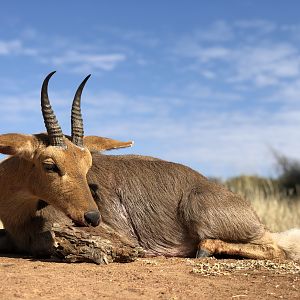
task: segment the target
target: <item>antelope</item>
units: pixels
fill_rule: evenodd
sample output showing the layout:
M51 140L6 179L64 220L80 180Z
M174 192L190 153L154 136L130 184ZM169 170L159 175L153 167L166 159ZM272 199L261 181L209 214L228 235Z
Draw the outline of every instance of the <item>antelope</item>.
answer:
M18 168L14 168L16 176L13 187L20 184L20 179L26 176L28 186L32 180L47 186L47 192L39 193L34 188L35 196L32 206L23 205L26 194L14 196L9 189L1 199L6 205L1 204L0 211L7 219L16 207L20 215L25 216L37 209L38 199L42 199L43 205L52 204L44 209L44 222L56 216L51 209L52 205L76 222L82 224L98 225L100 216L96 222L83 221L86 211L101 212L101 223L95 230L103 225L108 226L120 235L125 237L134 244L143 248L147 256L156 256L203 257L213 255L231 255L257 259L268 259L285 258L300 260L300 230L296 229L283 233L271 233L260 220L248 201L219 184L209 181L206 177L186 166L152 157L135 155L107 155L100 152L107 149L131 146L130 142L124 143L109 140L109 146L103 147L101 138L92 139L83 136L83 123L80 106L81 96L77 95L76 107L77 131L76 140L73 132L71 141L60 133L60 141L65 141L65 146L55 150L65 153L71 150L80 157L81 165L77 161L72 167L72 174L81 174L73 178L72 185L65 190L61 182L64 175L52 170L51 177L43 168L42 162L38 160L39 170L38 176L27 175L36 173L32 157L30 161L30 167L25 168L21 162L26 158L15 151L9 151L12 157L7 160L16 160ZM44 135L41 143L43 151L52 146L53 133L48 131L48 135ZM56 162L58 169L64 171L73 159L67 154L64 160ZM39 233L42 226L38 226L38 230L34 230L34 235L31 239L32 243L41 245ZM6 169L9 177L13 177L13 168L10 164ZM42 86L42 95L46 94L48 85ZM11 143L18 140L15 135L9 139ZM68 205L62 203L66 198L72 203ZM90 158L83 161L82 152ZM79 146L74 146L74 141L80 139ZM1 189L7 189L6 185L1 185ZM5 228L9 222L3 220ZM9 145L0 148L10 149ZM77 193L86 196L79 198ZM26 150L32 156L32 150ZM32 221L30 226L35 228ZM23 204L18 206L14 202ZM18 219L15 223L21 224ZM42 176L43 180L37 177ZM41 175L42 170L45 174Z
M47 133L31 135L17 134L13 133L0 135L0 153L11 156L0 163L0 218L7 232L12 238L16 247L38 255L44 246L31 242L38 235L43 235L39 233L41 220L35 217L36 212L41 205L49 204L65 214L78 225L85 225L96 226L100 223L101 217L99 210L91 194L86 175L92 164L92 156L90 151L98 151L131 146L133 142L121 142L111 139L94 136L83 136L82 120L80 116L80 100L83 88L90 76L86 77L76 91L72 106L71 119L71 136L65 136L62 131L50 104L48 94L48 81L55 72L51 72L44 80L41 91L41 105L43 117ZM1 245L5 244L2 239Z

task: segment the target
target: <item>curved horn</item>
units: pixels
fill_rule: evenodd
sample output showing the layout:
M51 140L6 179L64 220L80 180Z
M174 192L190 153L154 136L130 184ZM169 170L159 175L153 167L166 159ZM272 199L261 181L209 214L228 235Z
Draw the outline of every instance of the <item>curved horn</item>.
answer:
M83 147L83 135L84 137L83 121L81 111L81 97L82 91L87 81L90 77L92 75L88 75L82 82L78 88L75 94L72 106L71 115L71 130L72 142L76 145L80 147Z
M44 120L45 126L47 130L50 142L51 145L65 148L66 146L64 142L64 136L63 134L60 126L53 111L49 100L48 93L48 83L50 79L52 76L56 71L54 71L47 75L47 76L43 82L41 90L41 107Z

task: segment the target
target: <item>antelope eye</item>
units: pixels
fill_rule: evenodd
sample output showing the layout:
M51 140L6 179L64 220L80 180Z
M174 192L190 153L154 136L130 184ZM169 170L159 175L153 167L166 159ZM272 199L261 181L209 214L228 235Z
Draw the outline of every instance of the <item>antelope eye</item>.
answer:
M46 172L59 173L60 173L60 171L56 164L52 163L43 163L43 166Z

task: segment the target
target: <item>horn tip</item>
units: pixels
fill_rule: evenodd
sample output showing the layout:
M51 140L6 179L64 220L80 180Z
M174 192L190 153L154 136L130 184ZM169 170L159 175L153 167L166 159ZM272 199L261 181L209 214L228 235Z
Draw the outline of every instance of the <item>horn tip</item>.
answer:
M49 80L56 72L57 71L53 71L49 73L46 77L44 81L45 82Z
M91 76L91 74L87 75L83 82L85 83Z

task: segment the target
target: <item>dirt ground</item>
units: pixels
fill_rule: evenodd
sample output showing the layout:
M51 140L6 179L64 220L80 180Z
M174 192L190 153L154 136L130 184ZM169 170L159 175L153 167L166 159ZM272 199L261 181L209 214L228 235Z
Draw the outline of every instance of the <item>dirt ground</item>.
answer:
M225 260L207 259L203 260L175 258L164 258L140 259L134 262L125 264L114 263L107 265L99 265L83 263L77 264L69 264L50 261L39 261L28 258L0 257L0 274L1 278L0 293L0 299L8 300L13 299L278 299L300 299L300 265L292 262L279 262L243 260Z

